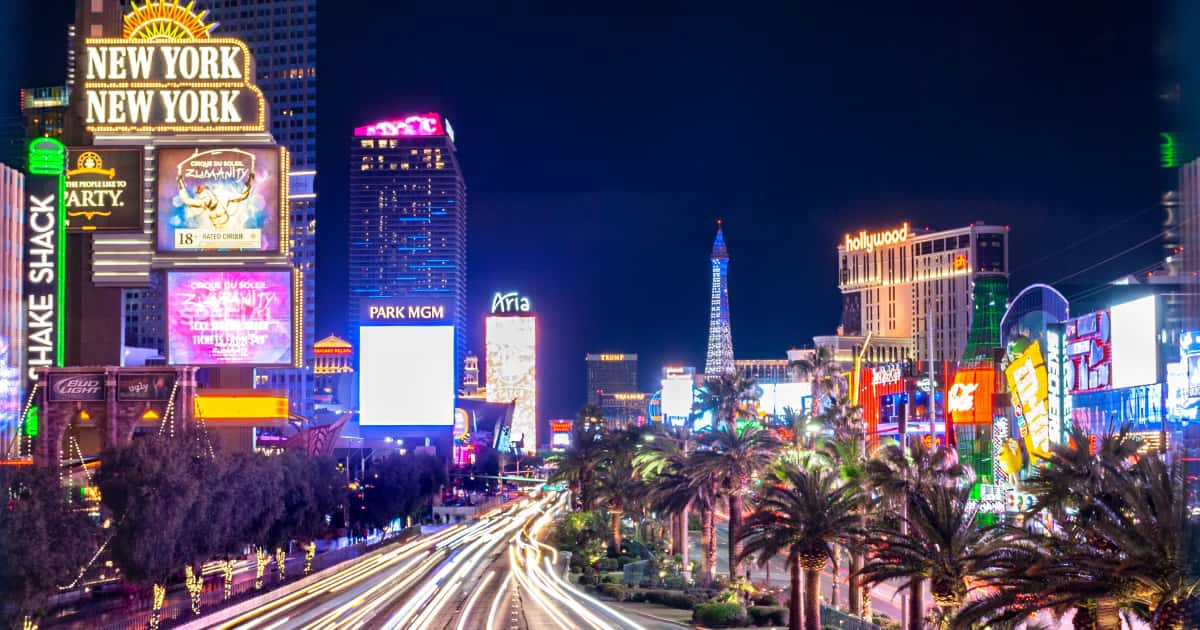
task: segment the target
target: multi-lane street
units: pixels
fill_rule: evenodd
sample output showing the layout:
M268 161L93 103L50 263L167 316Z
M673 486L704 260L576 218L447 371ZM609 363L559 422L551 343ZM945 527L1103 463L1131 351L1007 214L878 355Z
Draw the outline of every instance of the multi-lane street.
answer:
M565 506L565 499L553 494L504 507L471 523L455 525L395 548L379 551L297 592L281 597L267 605L215 627L271 630L277 628L459 630L522 630L526 628L638 628L643 626L610 606L578 590L563 578L558 551L538 540L538 535Z

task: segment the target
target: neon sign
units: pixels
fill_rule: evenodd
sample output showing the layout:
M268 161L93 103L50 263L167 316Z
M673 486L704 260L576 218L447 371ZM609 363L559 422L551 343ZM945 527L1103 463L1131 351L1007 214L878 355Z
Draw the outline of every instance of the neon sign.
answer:
M529 299L521 296L516 292L501 293L497 292L493 298L491 309L491 314L520 313L527 313L531 311L531 307Z
M37 382L37 368L63 365L65 284L64 279L65 231L61 226L65 215L63 207L67 150L60 141L50 138L38 138L29 145L29 174L26 180L26 215L24 239L25 353L28 382Z
M953 383L947 393L947 408L955 424L989 425L993 423L993 403L992 398L994 393L995 371L989 367L962 368L956 373Z
M601 354L599 359L603 362L617 362L625 360L625 354Z
M978 383L955 383L949 391L949 410L953 413L968 413L974 410L974 398L975 392L979 385Z
M445 135L440 116L436 113L431 112L425 114L411 115L401 119L386 121L381 121L374 124L355 128L354 134L357 137L436 136Z
M895 363L889 363L872 368L873 384L877 386L889 385L898 382L901 378L901 370L899 364Z
M864 230L853 236L849 234L845 234L843 248L845 252L865 251L869 253L878 247L897 244L907 242L909 235L909 224L905 221L901 227L891 230L886 230L874 233L869 233Z

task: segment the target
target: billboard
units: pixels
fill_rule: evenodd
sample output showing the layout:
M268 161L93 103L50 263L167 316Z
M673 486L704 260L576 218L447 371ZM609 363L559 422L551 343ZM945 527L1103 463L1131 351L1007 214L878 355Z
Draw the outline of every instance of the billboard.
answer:
M253 82L253 64L250 51L242 41L229 38L210 38L205 27L201 33L186 33L189 23L204 19L183 8L194 20L178 22L180 6L172 16L163 16L154 2L124 16L125 39L87 38L83 61L85 65L83 87L86 129L92 133L231 133L264 131L266 107L262 93Z
M685 420L692 415L695 398L693 380L691 376L685 376L662 379L662 413L665 418L672 419Z
M1111 318L1108 309L1085 315L1068 321L1065 328L1064 353L1066 361L1068 390L1071 394L1109 389L1112 384L1112 349Z
M953 383L948 392L947 410L951 412L952 419L955 424L974 425L993 425L993 398L995 387L995 372L991 367L961 368L955 375Z
M273 366L292 365L294 359L292 317L293 277L290 271L171 271L167 273L168 360L173 365L195 365L202 366L247 365Z
M449 325L423 325L419 326L360 326L359 421L361 426L452 426L455 414L454 326Z
M757 387L760 391L758 403L758 410L760 414L777 417L785 416L789 408L796 414L803 413L811 407L811 382L787 382L785 383L759 383Z
M142 201L142 150L135 148L88 148L69 148L65 185L66 229L70 232L101 231L143 231Z
M1184 363L1187 376L1187 397L1200 397L1200 329L1180 332L1180 350L1181 358Z
M1138 299L1111 307L1112 365L1112 388L1126 388L1152 384L1158 382L1158 353L1156 299L1153 295Z
M48 400L52 402L97 402L105 400L105 376L103 372L97 373L64 373L52 374L48 376Z
M28 153L29 165L25 181L24 274L23 279L26 377L30 384L37 380L37 368L62 365L65 305L65 280L64 276L65 234L59 229L63 198L64 176L67 150L60 141L50 138L38 138L31 142Z
M283 215L282 175L286 175L286 152L275 146L251 146L247 147L193 148L163 148L158 151L157 228L157 251L164 252L280 252Z
M119 374L117 381L117 401L164 401L168 400L175 384L175 374Z
M1032 462L1034 457L1049 458L1051 441L1047 399L1048 386L1046 370L1039 341L1034 341L1027 349L1010 362L1005 371L1010 391L1021 414L1018 422Z
M528 316L492 315L486 318L485 331L487 402L506 402L515 401L510 438L513 442L524 440L524 451L533 453L537 447L536 386L536 317Z

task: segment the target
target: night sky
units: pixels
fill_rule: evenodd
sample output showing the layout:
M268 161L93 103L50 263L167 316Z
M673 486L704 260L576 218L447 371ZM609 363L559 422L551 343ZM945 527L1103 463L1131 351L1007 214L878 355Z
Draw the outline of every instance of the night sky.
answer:
M494 290L518 290L530 296L539 315L542 417L571 416L585 397L584 353L591 351L638 352L643 388L651 388L663 362L704 365L709 287L708 255L718 216L726 221L735 356L780 359L788 349L834 331L839 317L834 248L844 232L911 224L950 229L978 220L1011 226L1012 288L1062 278L1156 234L1161 216L1154 210L1104 232L1104 225L1154 205L1170 179L1157 165L1156 16L1144 3L923 3L919 14L890 2L860 8L691 2L569 3L454 3L427 5L343 1L322 4L319 27L319 336L344 329L347 160L352 127L405 113L438 111L452 120L469 193L469 280L472 350L482 351L482 319ZM15 116L16 87L61 82L63 30L71 2L62 4L31 18L32 3L4 3L6 28L0 50L26 63L3 74L0 120ZM1095 283L1141 267L1160 251L1153 244L1080 277Z

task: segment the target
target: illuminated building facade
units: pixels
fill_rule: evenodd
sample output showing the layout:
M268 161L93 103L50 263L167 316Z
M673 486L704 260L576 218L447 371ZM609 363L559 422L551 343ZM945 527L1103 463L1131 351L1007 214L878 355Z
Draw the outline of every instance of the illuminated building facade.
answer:
M20 244L23 240L25 220L24 177L21 171L0 163L0 453L8 453L13 440L19 437L19 416L21 400L20 360L23 355L22 294L23 260Z
M350 410L357 407L356 391L357 391L354 368L354 353L352 345L347 341L333 334L314 343L313 349L314 359L313 368L316 386L313 398L315 407L338 411Z
M532 454L538 447L537 391L536 382L536 317L532 315L495 314L487 316L485 324L485 337L486 401L493 403L515 403L509 436L511 447Z
M606 426L611 429L617 429L632 426L640 426L646 423L647 405L650 398L649 394L633 391L624 391L622 392L606 392L599 395L597 404L604 418Z
M932 332L932 360L937 361L957 361L967 349L973 317L976 313L976 284L983 278L992 278L986 284L1007 287L1008 265L1008 227L978 224L937 232L915 230L905 223L898 228L870 233L847 234L837 249L839 275L838 286L842 293L842 334L849 337L864 337L869 333L876 337L913 339L912 353L917 360L931 359L929 336ZM1002 298L996 305L987 305L995 311L997 325L1005 304ZM994 289L986 295L999 294Z
M734 359L731 334L728 288L728 271L729 257L720 220L710 257L711 269L711 286L709 332L705 368L704 373L710 376L728 373L734 371Z
M287 148L292 159L289 188L291 254L294 266L302 272L304 303L302 328L304 355L302 368L259 370L265 377L265 387L288 389L293 411L309 417L312 413L315 370L314 360L316 231L317 192L315 185L317 158L317 0L204 0L211 19L219 24L217 35L243 39L254 54L258 85L268 97L271 133L276 141Z
M453 132L448 123L436 113L409 116L356 128L351 147L349 236L350 240L348 312L351 336L356 335L361 302L381 298L440 298L452 301L456 315L456 368L461 370L466 346L466 185L459 165Z
M638 392L638 376L637 369L638 355L634 353L588 353L585 357L588 390L587 403L591 405L600 405L602 394Z
M70 92L66 86L53 86L36 88L23 88L20 94L22 123L24 134L23 142L18 143L22 151L32 139L40 137L49 137L63 139ZM14 163L22 166L24 161Z

